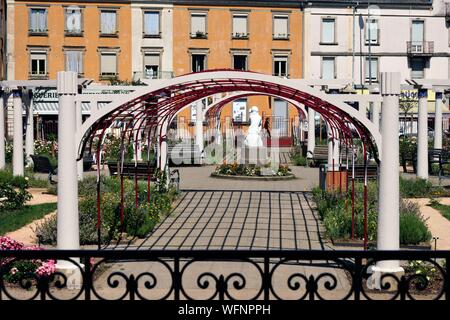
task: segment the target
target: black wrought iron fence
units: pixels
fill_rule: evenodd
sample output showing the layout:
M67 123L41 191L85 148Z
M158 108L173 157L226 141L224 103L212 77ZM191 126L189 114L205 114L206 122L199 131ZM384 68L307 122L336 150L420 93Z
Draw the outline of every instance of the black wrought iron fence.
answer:
M61 250L15 251L1 250L0 255L0 304L6 300L215 300L388 300L450 300L450 251L314 251L194 250L104 250L100 251L88 250L66 251ZM372 269L378 261L399 260L406 270L403 274L375 274ZM57 260L58 269L47 272L37 272L28 266L32 262L38 264L49 260Z

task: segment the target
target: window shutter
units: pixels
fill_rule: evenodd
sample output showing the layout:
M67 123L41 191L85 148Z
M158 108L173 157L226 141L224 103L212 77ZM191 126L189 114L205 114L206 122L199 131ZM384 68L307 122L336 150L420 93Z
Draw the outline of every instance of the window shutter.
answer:
M366 71L366 80L368 80L371 78L372 80L376 80L377 79L378 61L377 59L371 59L370 64L370 71L369 68L369 59L366 59L365 65Z
M144 17L144 33L148 35L159 35L160 31L159 29L160 21L159 22L160 18L159 12L145 12Z
M202 14L203 15L197 14L192 14L191 19L191 34L194 35L198 32L206 33L206 16Z
M31 55L31 59L36 60L46 60L46 54L44 53L32 53Z
M371 21L366 23L365 37L366 35L366 41L369 41L369 34L370 36L370 42L373 43L378 43L378 21L373 19L371 19Z
M239 16L233 16L233 34L236 34L247 35L247 16L241 16L243 15Z
M82 54L82 52L77 50L78 51L66 51L66 70L69 71L73 71L79 73L83 73Z
M101 33L106 34L112 34L116 33L116 12L114 11L105 11L101 12Z
M334 37L335 33L335 20L333 19L324 19L322 23L322 42L327 43L334 43L335 41Z
M144 64L147 66L159 66L160 58L159 54L145 54L144 59Z
M116 54L114 53L102 53L101 56L101 73L104 74L116 74L116 69L117 71L116 64Z
M274 33L275 37L287 37L288 33L288 17L286 16L275 16L274 19Z
M325 79L334 79L335 60L334 58L330 58L324 57L322 61L322 78Z

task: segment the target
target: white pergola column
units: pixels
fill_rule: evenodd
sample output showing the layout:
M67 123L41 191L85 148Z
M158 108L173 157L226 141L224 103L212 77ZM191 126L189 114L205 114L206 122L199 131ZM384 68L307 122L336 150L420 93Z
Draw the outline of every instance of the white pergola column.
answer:
M168 159L168 154L167 133L168 125L165 121L161 125L161 135L165 138L158 137L158 158L157 162L159 170L165 171L167 176L167 185L169 184L170 180L169 176Z
M142 161L142 134L141 130L135 130L138 128L142 125L143 119L139 121L134 128L133 133L133 137L134 141L133 146L133 161ZM137 149L136 151L135 144L136 142L137 144Z
M78 186L76 156L76 147L74 134L76 131L76 109L75 98L77 91L77 73L61 71L57 73L57 90L59 98L58 133L58 182L57 189L58 193L57 214L57 245L58 249L79 249L79 227L78 204Z
M204 148L203 129L203 105L202 100L198 100L196 103L196 111L195 132L195 144L198 146L200 153L203 153Z
M34 155L34 127L33 104L33 98L32 91L29 91L29 95L27 99L26 98L27 106L27 110L26 127L25 146L25 150L27 165L31 165L32 161L30 155Z
M328 161L327 165L328 171L338 171L340 162L339 155L339 137L338 137L336 132L334 132L335 136L333 139L332 129L328 126L327 125L328 145ZM334 165L333 167L333 163L334 161Z
M308 158L312 158L314 153L315 143L315 112L312 108L308 108L308 116L307 114L308 122L308 129L307 150L307 156Z
M382 144L382 153L380 169L379 190L378 227L377 234L377 250L399 250L400 241L399 190L399 141L398 137L399 131L399 106L400 84L400 73L383 72L381 75L381 93L383 97L382 107L383 111L383 115L381 124ZM383 273L395 273L403 271L398 260L379 261L373 271L378 272L378 276ZM380 277L377 277L379 286Z
M380 119L380 107L378 102L372 102L370 103L371 107L371 115L372 119L371 119L377 129L379 129Z
M6 103L7 99L5 94L2 91L0 94L0 170L4 169L6 165L6 159L5 142L6 144L5 135L5 113Z
M22 95L21 90L15 89L13 92L13 172L14 176L24 176L24 164L23 157L24 159L23 140L23 121L22 114L23 110L22 103Z
M443 93L438 91L436 92L435 105L435 113L434 134L434 149L442 149L442 113L443 97Z
M77 100L75 106L75 110L76 128L77 132L79 131L82 125L82 102L81 100ZM83 171L84 173L83 166L83 158L77 161L77 172L78 180L82 180L83 178ZM75 152L78 152L77 146L75 146Z
M428 179L428 115L428 102L427 89L418 89L418 128L417 151L417 177L424 179Z

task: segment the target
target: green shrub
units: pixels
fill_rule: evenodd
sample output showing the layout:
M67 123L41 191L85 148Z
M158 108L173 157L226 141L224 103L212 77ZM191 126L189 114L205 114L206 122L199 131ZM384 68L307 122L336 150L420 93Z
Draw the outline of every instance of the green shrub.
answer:
M32 198L31 194L27 191L28 187L28 182L26 178L19 176L14 176L11 172L4 170L0 170L0 211L14 210L22 208L26 202Z
M139 181L138 186L139 192L138 196L140 204L136 207L135 193L134 188L134 181L130 179L124 179L124 199L123 226L121 220L120 179L115 177L107 177L101 176L101 239L102 243L107 243L113 239L117 239L122 232L126 232L129 236L143 237L153 230L154 226L159 222L161 217L168 214L171 210L173 201L177 194L175 190L170 189L163 192L159 191L158 186L152 186L151 191L150 204L147 203L147 183L143 181ZM95 177L88 177L79 183L79 208L80 230L80 240L81 244L93 244L97 243L97 200L96 193L97 183ZM43 243L52 244L56 243L56 219L50 219L37 227L37 233Z
M432 193L433 189L432 183L424 179L419 178L413 179L406 179L400 178L400 193L402 197L411 198L424 197L428 197Z
M31 188L47 188L49 185L48 179L42 179L38 178L32 170L31 168L26 168L25 173L25 175L28 179L28 186Z
M404 244L408 244L415 245L426 242L429 242L431 238L431 234L422 218L415 213L411 212L407 212L400 215L400 243Z
M316 187L313 191L313 197L316 203L320 218L323 220L327 235L335 239L350 238L352 221L352 212L351 189L347 195L332 191L324 191ZM401 244L416 244L429 241L431 236L425 221L420 214L419 208L416 204L400 199L400 240ZM372 241L376 240L377 233L378 205L378 191L376 183L372 182L368 184L367 220L368 234L368 240ZM358 182L355 186L355 237L362 240L364 233L364 217L363 184Z
M296 154L292 156L292 162L297 166L305 166L307 165L307 161L306 157L304 157L299 154Z

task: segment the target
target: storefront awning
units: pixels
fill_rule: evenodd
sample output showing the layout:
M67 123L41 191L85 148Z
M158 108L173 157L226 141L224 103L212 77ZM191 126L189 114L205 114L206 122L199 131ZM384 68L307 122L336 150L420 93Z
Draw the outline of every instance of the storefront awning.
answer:
M58 115L59 105L57 101L53 102L49 102L48 101L44 102L35 102L33 105L33 112L36 116L36 114L41 115ZM82 102L82 114L85 115L90 115L91 106L89 102ZM99 108L102 108L109 103L106 102L99 102Z

